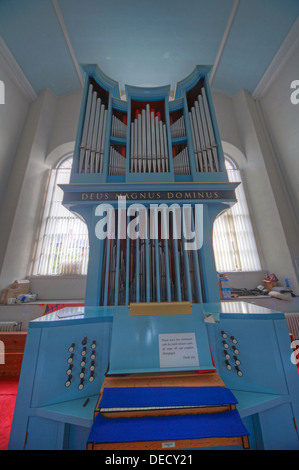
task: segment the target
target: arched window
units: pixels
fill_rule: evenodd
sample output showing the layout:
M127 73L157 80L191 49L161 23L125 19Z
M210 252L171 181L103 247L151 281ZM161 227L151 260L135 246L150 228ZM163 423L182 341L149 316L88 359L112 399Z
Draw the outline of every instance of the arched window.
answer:
M237 203L217 218L214 224L213 239L213 245L217 272L255 271L261 271L261 266L256 244L254 234L240 172L234 162L225 156L225 163L228 174L229 181L234 182L241 182L236 191Z
M51 170L51 172L47 194L37 246L32 275L61 275L86 274L87 270L89 253L89 247L88 232L86 224L62 205L63 192L58 185L69 183L73 157L69 156L61 160L55 169Z

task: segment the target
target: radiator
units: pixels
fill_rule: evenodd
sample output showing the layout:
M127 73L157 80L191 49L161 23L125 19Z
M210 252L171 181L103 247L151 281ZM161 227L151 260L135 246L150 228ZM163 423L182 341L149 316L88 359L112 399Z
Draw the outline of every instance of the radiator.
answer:
M4 322L0 322L0 332L21 331L22 322L11 321L8 321Z
M285 316L287 323L289 331L293 336L294 340L299 340L299 313L286 313Z

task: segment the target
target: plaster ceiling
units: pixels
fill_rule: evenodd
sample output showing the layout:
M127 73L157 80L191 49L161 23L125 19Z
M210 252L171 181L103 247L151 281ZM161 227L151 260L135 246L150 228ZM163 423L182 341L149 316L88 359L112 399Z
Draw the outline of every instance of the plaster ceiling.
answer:
M170 84L173 90L176 82L182 80L198 65L215 65L212 88L231 97L243 88L252 93L299 15L299 0L196 0L25 0L0 0L0 34L36 93L45 88L60 96L80 90L84 74L79 64L96 63L106 75L119 82L122 90L125 84L141 86L157 86Z

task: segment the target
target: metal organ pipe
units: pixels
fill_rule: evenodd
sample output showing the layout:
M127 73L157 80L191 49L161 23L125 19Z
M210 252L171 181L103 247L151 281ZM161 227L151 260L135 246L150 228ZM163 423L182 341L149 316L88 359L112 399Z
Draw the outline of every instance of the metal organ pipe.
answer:
M126 161L124 157L112 146L111 145L110 150L109 171L109 175L125 175L126 169Z
M217 145L216 143L214 131L211 119L209 107L205 88L202 88L201 93L202 91L202 97L204 109L208 127L208 131L210 139L210 144L212 147L214 162L216 167L216 171L219 171L219 165L217 151Z
M206 172L219 172L219 162L216 142L207 98L204 86L201 90L201 95L199 95L189 113L193 143L194 144L195 162L197 171Z
M169 172L168 142L167 139L166 125L159 118L150 108L150 104L147 104L141 111L131 124L130 172L150 173L153 172Z
M146 106L146 154L148 166L147 167L147 172L151 172L151 160L152 156L151 145L151 130L150 111L150 106L148 103Z
M89 128L88 126L87 140L85 156L85 173L89 173L90 171L90 157L92 142L93 133L94 129L95 116L96 108L97 94L94 90L92 97L92 101L90 119Z
M166 125L162 122L160 113L152 111L148 102L145 108L138 112L131 126L130 172L135 173L144 173L169 172L169 161ZM89 85L79 156L79 173L103 173L103 166L105 137L107 122L107 110L91 84ZM196 172L220 172L217 146L206 92L204 86L189 113L192 138L194 146ZM187 149L183 149L174 159L174 172L178 175L191 175ZM109 164L109 175L124 175L124 157L116 154L116 149L110 150L110 156L112 160ZM113 114L111 125L111 137L126 139L127 134L127 125L117 116ZM184 117L182 114L170 127L172 139L186 136Z
M171 136L173 139L185 136L186 134L184 119L184 116L182 116L176 120L170 127L171 131Z
M174 173L177 175L189 175L191 174L188 156L188 151L186 146L184 149L175 156L173 161L174 167Z
M211 151L208 132L205 114L203 108L202 97L198 95L199 110L201 122L202 122L203 138L204 145L207 150L208 164L208 166L210 171L214 171L213 166L212 152Z
M127 235L123 240L120 235L121 230L119 212L114 214L112 210L108 210L108 233L115 233L115 238L102 240L104 257L102 268L103 278L101 284L101 297L100 305L121 305L133 302L148 302L179 301L186 300L202 302L203 296L201 278L201 263L200 248L190 251L186 249L185 243L190 241L184 237L189 233L183 227L191 227L191 232L195 232L195 225L199 219L195 214L197 206L187 209L173 208L167 207L159 208L153 207L149 209L145 208L140 209L139 216L143 221L144 227L135 240ZM135 216L128 213L123 215L127 222L127 227Z
M120 119L113 115L112 118L111 134L112 136L125 139L126 137L127 129L127 125L120 120Z
M105 135L107 116L107 110L106 110L104 105L102 103L101 108L99 126L97 143L96 152L96 165L95 172L98 173L102 173L103 169L103 159L104 151Z
M155 116L155 131L157 150L157 172L159 172L160 166L161 157L160 148L160 139L159 124L159 120L158 116Z
M92 85L89 85L89 89L88 96L85 113L83 128L83 130L80 147L79 166L79 173L83 172L82 171L84 160L86 144L87 144L87 136L90 117L90 113L92 97L93 89Z
M107 113L105 106L101 101L96 91L94 91L92 83L89 86L88 95L84 119L83 125L83 129L80 147L79 162L79 173L102 173L103 169L103 161Z
M142 160L142 127L141 114L139 114L137 120L138 118L137 127L137 143L138 147L137 156L136 170L135 171L141 172Z
M141 116L142 130L142 134L141 139L142 137L142 172L145 173L146 171L146 116L145 111L143 108Z

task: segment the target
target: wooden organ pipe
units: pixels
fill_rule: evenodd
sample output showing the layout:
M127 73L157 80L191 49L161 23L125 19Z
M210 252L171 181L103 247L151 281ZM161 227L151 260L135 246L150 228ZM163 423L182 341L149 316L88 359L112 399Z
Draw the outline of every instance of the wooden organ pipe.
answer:
M88 95L84 119L83 125L83 129L80 147L79 162L79 173L102 173L103 169L104 146L107 116L107 111L101 101L96 91L94 91L92 83L89 86Z
M143 109L138 113L136 112L134 120L131 124L131 138L130 161L130 171L134 173L169 172L169 163L168 148L166 126L159 118L160 113L155 113L150 109L150 105L148 103L145 109Z
M194 105L189 112L189 116L190 120L192 137L193 141L195 157L196 170L202 172L219 172L219 164L217 148L210 112L205 89L204 86L201 90L201 95L195 100Z

